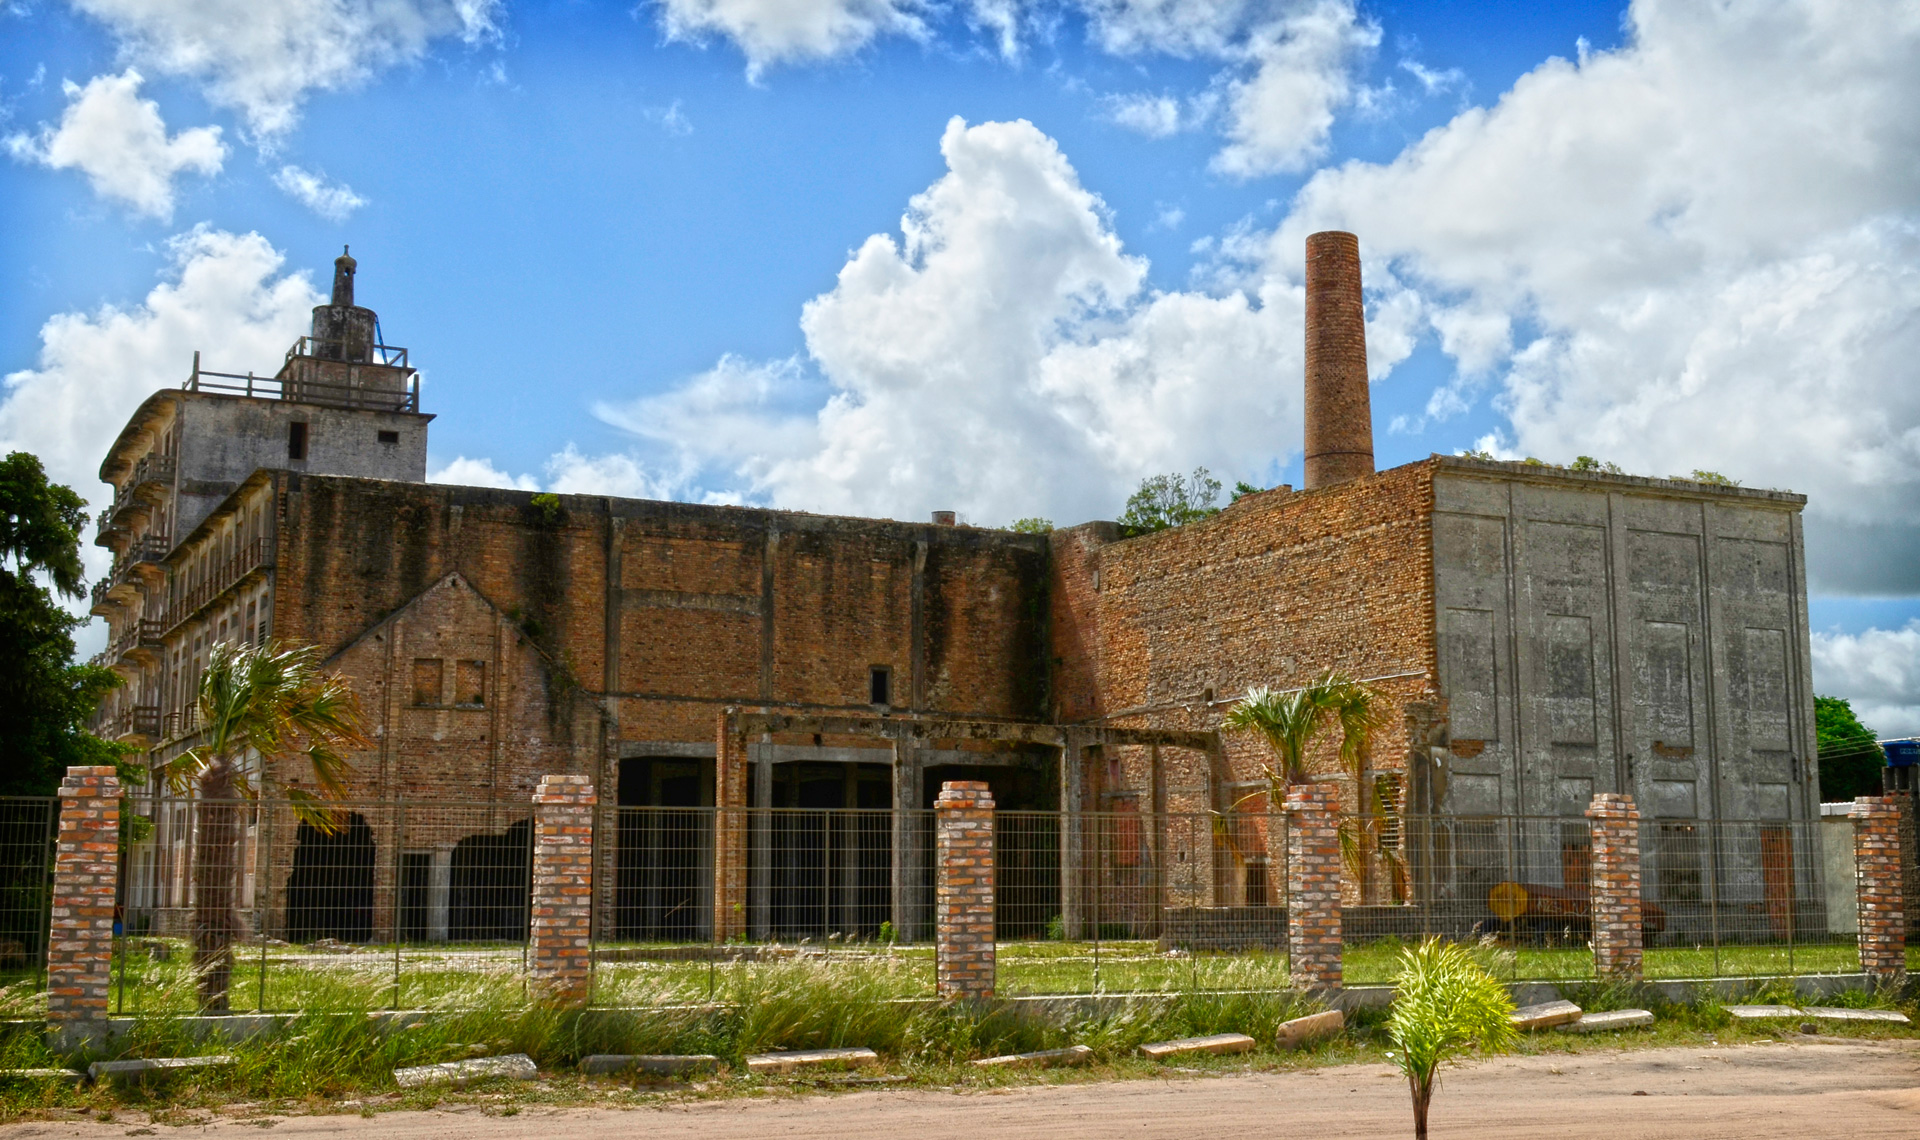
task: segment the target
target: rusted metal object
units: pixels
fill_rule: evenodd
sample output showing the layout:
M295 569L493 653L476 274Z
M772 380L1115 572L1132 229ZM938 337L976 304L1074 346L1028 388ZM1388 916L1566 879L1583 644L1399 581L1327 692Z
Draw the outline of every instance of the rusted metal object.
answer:
M1509 932L1541 933L1565 924L1577 925L1583 931L1590 920L1589 891L1582 889L1504 881L1488 889L1487 907ZM1642 930L1647 934L1662 933L1666 925L1666 914L1662 908L1642 899Z

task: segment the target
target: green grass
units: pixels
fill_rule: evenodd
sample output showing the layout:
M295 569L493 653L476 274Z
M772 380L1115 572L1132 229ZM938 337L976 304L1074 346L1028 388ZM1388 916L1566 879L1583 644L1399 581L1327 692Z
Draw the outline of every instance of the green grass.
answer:
M245 947L237 957L229 1001L234 1012L490 1006L526 1000L523 949L517 945L450 945L369 947L331 954L300 947ZM1290 981L1284 952L1161 952L1150 940L1002 942L998 949L998 990L1005 995L1167 992L1285 989ZM626 1007L723 1001L723 991L778 964L774 961L720 962L681 960L600 961L595 970L595 1005ZM1857 972L1857 949L1850 944L1743 946L1661 947L1646 951L1643 967L1649 980ZM198 1004L184 939L141 939L114 965L113 1009L132 1015L194 1013ZM935 965L930 945L823 945L787 948L801 960L861 969L892 997L931 996ZM1494 947L1488 966L1506 981L1582 982L1594 978L1591 954L1586 947ZM1401 942L1387 939L1347 946L1344 967L1348 985L1389 985ZM0 1017L37 1017L42 1000L27 980L0 989ZM172 949L167 961L156 961L140 948L158 942ZM1909 950L1910 964L1920 973L1920 946Z

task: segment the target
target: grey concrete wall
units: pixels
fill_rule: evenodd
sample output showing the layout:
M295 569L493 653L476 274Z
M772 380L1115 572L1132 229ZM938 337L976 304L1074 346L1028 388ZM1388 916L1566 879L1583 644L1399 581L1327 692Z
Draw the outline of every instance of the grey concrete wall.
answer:
M1687 877L1686 861L1723 867L1722 902L1761 897L1761 845L1813 846L1812 831L1724 821L1810 821L1818 818L1800 496L1450 458L1436 471L1434 537L1435 617L1442 690L1448 701L1450 750L1434 770L1435 806L1457 815L1526 814L1577 819L1595 792L1629 792L1649 822L1646 880L1651 896ZM1561 851L1578 829L1542 827L1523 875L1561 886ZM1799 900L1818 898L1817 852L1794 852ZM1723 821L1719 828L1686 832L1687 821ZM1673 857L1662 880L1662 852Z
M429 415L329 407L274 399L181 392L177 538L186 535L254 471L261 468L417 482L425 480ZM306 459L289 458L289 434L294 421L308 424ZM397 442L382 443L378 436L384 431L397 433Z
M1822 804L1820 826L1822 871L1827 899L1828 930L1833 933L1858 934L1854 825L1847 813L1854 805L1850 802Z

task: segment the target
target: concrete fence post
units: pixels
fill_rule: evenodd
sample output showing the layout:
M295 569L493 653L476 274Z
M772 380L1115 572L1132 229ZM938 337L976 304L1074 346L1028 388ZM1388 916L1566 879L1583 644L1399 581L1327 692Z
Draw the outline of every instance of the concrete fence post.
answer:
M118 868L118 839L121 788L113 766L70 767L58 793L60 813L54 865L47 963L47 1020L55 1049L80 1049L103 1035L109 1004Z
M1285 798L1287 825L1287 915L1289 966L1293 985L1304 990L1338 990L1343 986L1341 897L1342 869L1338 828L1339 788L1332 784L1297 784L1288 787Z
M597 799L589 777L582 775L546 775L534 794L534 849L530 927L532 987L537 998L545 1002L570 1005L585 1004L590 996L592 970L593 814Z
M1904 895L1900 859L1900 809L1895 797L1858 797L1848 814L1854 825L1859 956L1862 970L1878 986L1900 985L1906 975Z
M1603 981L1640 981L1643 976L1643 930L1639 814L1631 796L1619 793L1596 793L1585 814L1591 822L1591 849L1589 915L1596 975Z
M992 998L995 988L994 800L987 784L979 781L946 782L936 802L936 980L938 996L943 1000Z

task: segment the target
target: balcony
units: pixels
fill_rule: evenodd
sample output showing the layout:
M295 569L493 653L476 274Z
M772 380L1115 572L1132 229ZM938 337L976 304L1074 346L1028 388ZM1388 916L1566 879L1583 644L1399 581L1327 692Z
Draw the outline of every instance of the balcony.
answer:
M104 721L105 736L109 739L144 745L150 744L159 738L161 723L160 707L156 704L123 705Z
M109 596L112 584L109 576L97 580L91 589L91 613L100 616L108 616L124 604L124 596Z
M117 489L114 501L99 516L98 530L100 537L105 538L113 532L129 528L136 517L148 511L173 484L177 469L175 456L150 454L137 462L126 482Z
M161 623L168 631L191 619L226 592L273 565L274 551L272 544L264 538L257 538L240 546L232 557L209 566L204 579L189 588L179 590L172 599Z
M156 660L163 643L165 624L164 620L143 618L128 622L103 655L106 665L138 664L148 660Z

